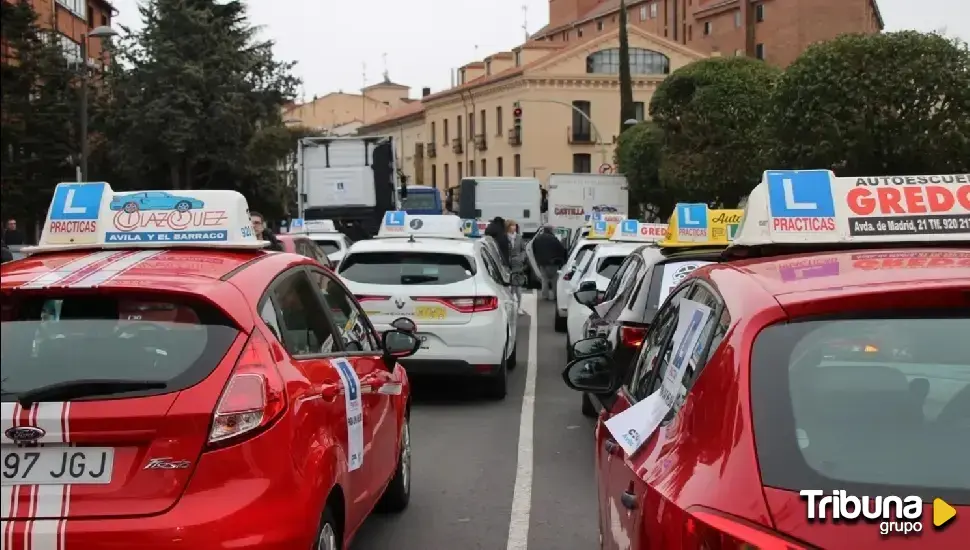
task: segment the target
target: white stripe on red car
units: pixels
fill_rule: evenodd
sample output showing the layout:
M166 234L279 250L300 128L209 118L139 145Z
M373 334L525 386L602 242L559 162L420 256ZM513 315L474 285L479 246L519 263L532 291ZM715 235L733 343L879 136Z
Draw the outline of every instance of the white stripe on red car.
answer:
M28 289L36 289L43 288L55 285L61 281L77 273L91 269L98 269L95 265L104 262L109 261L113 258L120 256L127 253L120 251L102 251L83 256L69 262L49 272L45 273L30 281L21 285L21 288Z
M132 252L122 257L116 258L111 262L77 281L65 286L69 286L73 288L92 288L106 283L141 263L165 252L164 250L142 250L144 251Z

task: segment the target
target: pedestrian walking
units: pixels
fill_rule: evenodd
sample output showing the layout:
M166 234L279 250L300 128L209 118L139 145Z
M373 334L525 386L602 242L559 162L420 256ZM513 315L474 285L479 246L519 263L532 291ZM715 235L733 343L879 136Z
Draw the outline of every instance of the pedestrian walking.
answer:
M486 228L485 235L492 238L496 243L502 256L501 259L507 268L510 268L511 256L511 248L507 233L505 221L502 217L495 217Z
M7 220L2 237L3 242L8 246L25 245L25 238L23 232L18 229L16 219L12 218Z
M269 250L278 251L282 252L284 249L283 245L270 228L266 226L264 217L259 212L250 211L251 223L257 238L258 239L270 242Z
M513 220L506 220L506 229L507 235L510 245L510 260L511 288L518 312L520 315L524 313L521 304L522 291L527 279L526 274L526 254L525 245L523 237L519 231L519 225Z
M533 240L533 253L540 270L540 276L542 283L541 297L551 300L556 300L556 282L558 275L558 271L565 262L566 250L559 238L555 235L551 226L543 226L539 234Z

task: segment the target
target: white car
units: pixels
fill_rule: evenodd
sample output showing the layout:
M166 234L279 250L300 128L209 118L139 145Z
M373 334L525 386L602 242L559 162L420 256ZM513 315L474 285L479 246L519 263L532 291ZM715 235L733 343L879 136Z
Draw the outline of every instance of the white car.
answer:
M605 292L613 277L628 255L644 245L640 243L610 243L597 247L590 261L586 262L585 268L578 276L579 283L577 289L593 286L599 292ZM567 356L571 358L571 352L572 344L586 337L586 324L592 312L589 306L579 303L572 294L567 307Z
M587 236L579 238L568 252L566 261L558 273L556 285L556 303L554 328L558 332L566 332L567 326L567 312L569 303L573 300L572 293L578 288L579 280L579 274L588 264L596 247L607 241L606 235L593 235L592 239L588 234Z
M291 221L288 233L293 234L303 234L321 248L334 266L338 265L352 244L351 240L344 234L338 231L332 220L303 220L297 219Z
M407 215L402 212L388 212L377 238L353 243L338 270L338 274L356 296L376 329L385 330L393 320L403 316L415 320L422 345L415 355L400 363L413 375L471 376L484 379L488 394L495 398L505 398L508 371L516 365L517 306L509 289L510 274L501 261L496 244L491 238L469 239L462 234L461 221L456 215Z

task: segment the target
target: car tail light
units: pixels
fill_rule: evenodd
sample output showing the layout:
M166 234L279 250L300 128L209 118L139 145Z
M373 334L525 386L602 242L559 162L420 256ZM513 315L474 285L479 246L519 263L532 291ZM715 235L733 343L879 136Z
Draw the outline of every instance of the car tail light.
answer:
M260 331L256 330L251 335L224 389L214 413L208 441L209 445L223 446L237 442L241 436L255 435L273 423L284 412L286 405L285 386L281 375L276 366L269 344Z
M647 326L641 325L621 324L620 329L619 340L621 345L629 348L638 349L642 344L646 334Z
M573 277L575 273L575 270L571 270L565 274L563 278L566 281L570 281Z
M355 295L358 302L373 301L382 301L389 300L390 296L365 295L364 295Z
M687 520L683 548L703 550L807 550L807 547L777 533L756 525L713 511L692 509Z
M467 313L491 311L498 309L498 301L497 297L491 296L476 296L472 297L411 297L411 299L417 302L436 302L462 313Z

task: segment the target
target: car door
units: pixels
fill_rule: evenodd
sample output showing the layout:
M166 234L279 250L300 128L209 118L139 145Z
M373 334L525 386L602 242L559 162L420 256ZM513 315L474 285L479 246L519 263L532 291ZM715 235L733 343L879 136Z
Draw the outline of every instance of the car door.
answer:
M645 483L636 476L629 459L605 426L607 419L623 412L636 402L641 390L646 388L646 383L662 351L669 343L677 324L679 308L679 298L687 296L692 285L684 285L674 294L658 315L657 320L648 332L634 368L626 370L631 374L619 391L611 406L601 412L596 429L597 451L597 468L600 473L599 487L600 519L605 550L619 550L639 547L632 545L640 524L636 501L631 503L629 494L637 495L645 493ZM648 440L638 452L643 453L652 445Z
M382 357L383 353L376 333L364 312L341 283L333 275L314 267L309 270L310 276L324 303L338 334L337 343L353 368L360 382L365 442L363 469L367 472L370 497L376 500L395 469L398 455L399 436L402 428L404 404L400 402L403 380L402 371L388 369Z
M341 483L347 499L346 520L349 528L356 529L372 508L367 471L363 467L350 469L350 454L364 452L363 438L351 437L353 426L363 426L363 422L354 423L354 414L348 414L348 391L359 394L359 389L344 384L335 362L347 358L338 343L336 328L327 314L305 267L301 266L279 275L258 303L260 316L267 328L283 345L293 364L307 380L309 385L292 402L294 418L299 419L294 432L294 438L306 437L313 441L313 448L324 449L338 445L342 450L347 472ZM310 463L320 460L319 456L293 457ZM365 455L363 465L368 463Z
M503 263L499 260L497 249L493 253L492 248L483 244L480 251L487 275L498 298L500 306L506 313L506 318L511 342L515 342L517 327L517 306L508 286L504 286L510 281L510 273L508 278L504 275L508 270L502 271Z
M671 355L673 344L672 338L677 326L681 297L701 303L711 308L712 312L701 331L682 383L680 398L659 427L631 458L614 446L610 449L619 455L611 462L607 497L615 502L614 507L619 509L621 522L625 519L633 548L666 548L679 543L679 530L668 531L675 509L674 504L663 498L656 478L648 478L647 473L682 471L668 455L666 428L675 418L689 390L706 363L712 341L712 332L719 325L721 302L714 292L703 282L696 281L689 285L679 288L658 313L657 321L648 333L636 368L630 381L614 404L612 411L615 415L657 391L661 386ZM650 335L659 328L656 340ZM667 514L657 518L660 512Z

